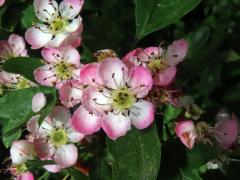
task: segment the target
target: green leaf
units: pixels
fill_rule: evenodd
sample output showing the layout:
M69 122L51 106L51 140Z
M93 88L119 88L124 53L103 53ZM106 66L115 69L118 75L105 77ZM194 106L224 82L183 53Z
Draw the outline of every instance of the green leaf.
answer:
M12 58L6 61L3 65L3 69L8 72L24 75L23 76L26 78L32 81L35 81L33 73L35 69L43 65L43 64L39 58L20 57L15 57L17 58Z
M34 23L40 22L39 21L35 14L33 5L29 5L26 9L24 9L22 13L23 13L23 15L21 19L21 23L25 29L26 29L32 26L33 22Z
M26 163L28 168L30 169L28 170L34 170L36 168L42 168L42 166L47 165L55 164L56 163L52 160L28 160Z
M136 20L136 35L138 39L140 39L147 35L168 25L178 20L192 10L199 4L201 0L156 0L152 1L140 0L136 0L135 14Z
M183 180L202 180L202 179L199 174L196 170L189 170L191 171L187 170L187 171L183 169L179 169L180 173L180 177L179 177L176 179Z
M169 121L173 120L181 113L181 109L173 107L172 105L167 105L164 112L164 117L163 119L164 123L168 123Z
M35 114L32 110L32 98L35 94L39 92L43 92L46 95L47 99L47 105L40 111L41 117L39 118L43 119L51 110L56 103L57 100L56 95L56 89L49 87L40 86L38 87L18 90L7 94L4 97L0 98L0 117L2 121L5 120L2 123L4 127L2 131L3 135L4 136L8 136L10 135L19 129L24 125L25 125L28 120ZM15 139L11 139L7 144L11 143L12 140L17 140Z
M2 140L5 147L7 148L11 146L12 142L20 138L22 131L20 128L19 130L18 130L15 132L11 134L4 136L3 136ZM7 132L9 130L11 129L7 129L9 127L5 126L4 127L5 129L3 131Z
M125 136L113 141L107 138L107 147L109 151L112 155L114 159L112 163L112 173L113 179L118 180L123 180L121 179L128 180L155 180L158 174L160 164L161 154L161 148L156 127L156 125L145 130L138 130L134 128Z
M68 168L67 171L73 178L75 180L87 180L90 178L79 171L72 167L70 168Z

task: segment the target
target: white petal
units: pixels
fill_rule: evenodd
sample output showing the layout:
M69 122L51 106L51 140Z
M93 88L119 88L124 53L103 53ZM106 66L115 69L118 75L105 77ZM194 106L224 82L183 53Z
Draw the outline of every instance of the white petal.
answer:
M59 10L61 14L61 16L68 19L72 19L78 15L83 5L84 1L85 0L64 0L60 3L59 8Z
M38 112L45 106L47 101L45 95L42 93L37 93L33 96L32 101L32 111L36 113L37 112Z
M48 42L47 46L54 47L59 47L61 44L65 39L68 35L65 33L60 33L56 35L53 39Z
M79 17L73 19L71 23L69 23L66 27L65 25L65 30L68 32L74 32L81 26L82 20L81 16L77 16Z
M68 137L70 142L75 143L79 142L83 139L85 135L81 133L77 132L72 129L68 129Z
M54 123L57 127L62 127L62 125L64 125L68 126L70 118L71 118L71 114L70 114L69 110L61 106L58 106L54 107L54 108L49 116L51 119L52 117L52 119Z

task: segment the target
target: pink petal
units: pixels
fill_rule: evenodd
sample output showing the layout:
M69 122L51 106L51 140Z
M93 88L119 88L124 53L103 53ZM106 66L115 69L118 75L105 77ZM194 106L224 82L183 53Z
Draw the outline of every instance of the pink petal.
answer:
M0 62L5 62L5 59L8 59L11 55L12 57L12 52L9 44L8 41L4 40L0 40L0 55L1 57Z
M71 117L71 115L68 109L63 107L64 106L55 106L50 115L49 116L55 124L55 126L57 126L59 122L59 125L62 125L63 124L67 126L69 123L69 121Z
M36 139L34 142L34 146L37 157L43 160L48 160L46 159L52 158L55 152L56 151L54 147L49 144L48 144L46 139Z
M61 59L62 61L61 56L61 51L60 53L59 49L55 48L47 47L49 48L43 48L41 52L41 54L45 61L51 63L58 63Z
M40 111L46 104L47 101L45 95L42 93L37 93L33 96L32 101L32 111L36 113Z
M154 84L156 85L165 87L171 84L175 78L177 70L175 66L172 66L168 68L163 71L158 73L159 74L156 74L153 80Z
M24 163L28 160L33 159L34 152L34 148L32 143L28 141L24 140L20 140L18 141L14 141L10 149L10 153L13 165L14 164L19 164Z
M66 61L67 62L71 64L73 64L79 66L80 64L80 55L78 51L76 50L78 49L76 49L71 46L66 46L62 48L61 47L63 59L64 58Z
M181 40L174 41L168 48L166 54L166 59L169 65L174 66L181 62L182 61L183 61L187 53L188 47L188 42L183 39L179 39Z
M87 135L92 134L95 132L99 131L101 127L101 116L94 115L94 114L88 111L82 106L80 106L74 113L71 120L71 127L78 132L80 132Z
M114 58L108 57L110 58L107 58L103 61L100 64L98 71L99 75L101 78L104 84L105 85L110 88L115 89L116 89L123 86L125 82L126 77L128 73L128 69L126 65L119 59L118 58Z
M40 116L41 115L37 115L35 116L34 116L28 121L27 126L27 130L30 132L37 132L38 128L39 128L38 124L38 120Z
M122 58L123 62L127 65L128 68L133 68L131 67L137 66L141 64L141 62L138 58L139 53L144 50L140 48L136 48L138 49L135 49L131 51Z
M82 103L87 110L94 113L99 114L100 114L104 111L106 111L110 109L112 104L112 99L108 98L109 97L105 95L108 93L104 94L105 92L104 90L102 91L97 88L97 87L90 86L83 91L82 99Z
M53 86L55 85L57 80L56 75L53 69L54 67L52 65L48 64L46 65L45 65L36 69L34 72L34 75L35 79L39 84L49 86Z
M81 44L81 33L83 29L83 27L82 22L78 29L74 32L71 32L64 40L61 45L62 46L71 45L71 46L76 48L80 46Z
M54 160L57 164L58 165L63 168L69 167L73 165L77 162L78 155L78 151L76 146L72 144L66 144L68 145L63 145L57 149L55 154L54 156Z
M175 131L175 132L180 139L183 144L190 149L192 149L196 139L195 127L193 122L189 120L184 120L186 121L182 121L176 124Z
M69 108L74 106L81 102L83 87L83 85L78 81L74 81L76 80L69 82L63 85L59 90L60 99L62 104L67 107Z
M49 31L47 26L45 25L40 24L36 24L36 25L28 29L27 30L25 34L25 38L28 43L33 47L30 48L34 49L38 49L44 46L50 42L53 36Z
M159 58L162 56L163 50L161 47L149 47L145 49L139 53L138 58L143 62L148 62L152 60L150 59Z
M53 173L57 173L61 171L62 169L60 166L56 165L44 165L43 168L47 170L49 172Z
M4 5L5 1L6 0L0 0L0 7Z
M154 117L155 109L154 105L150 102L143 100L144 101L139 101L134 104L133 108L130 109L130 117L132 121L132 123L136 128L141 129L147 128L154 120Z
M135 95L139 98L142 98L147 95L150 90L151 90L153 83L151 72L146 68L142 67L135 66L137 67L132 68L129 72L128 78L129 78L128 86L132 87L131 88L132 93L137 94Z
M60 3L59 8L59 10L61 14L61 16L67 19L72 19L77 16L80 12L84 3L84 0L64 0Z
M90 85L93 86L99 86L97 85L102 84L101 78L99 76L97 72L98 72L98 70L99 64L97 63L89 63L91 64L87 64L82 67L80 73L81 82L84 84Z
M35 13L39 20L41 20L43 22L51 22L55 19L57 18L58 14L58 3L54 0L48 1L50 0L34 0L34 7Z
M23 173L19 175L18 175L16 180L34 180L34 178L33 174L29 171Z
M10 35L8 40L9 46L10 46L12 51L15 57L16 56L27 56L27 52L25 42L23 38L23 37L20 36L15 34L11 34L13 35Z
M102 123L101 122L103 130L105 131L109 138L110 138L113 140L115 140L120 137L125 135L127 132L127 131L131 129L131 121L129 117L129 116L122 115L122 113L120 113L117 115L116 115L112 113L108 113L108 114L103 116Z
M11 73L9 73L5 71L0 70L0 83L4 84L8 84L17 83L18 81L18 77L19 79L20 75Z
M235 142L238 135L238 120L234 113L231 119L225 120L221 120L216 123L214 129L214 135L216 139L224 149L227 149L231 147L234 142Z

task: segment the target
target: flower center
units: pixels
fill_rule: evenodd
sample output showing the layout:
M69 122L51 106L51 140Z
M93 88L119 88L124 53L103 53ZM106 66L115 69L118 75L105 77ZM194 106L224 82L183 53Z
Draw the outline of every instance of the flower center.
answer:
M64 31L64 29L67 23L66 20L65 20L61 18L56 18L50 25L51 30L53 34L56 34L60 32Z
M16 170L16 174L21 174L25 172L26 170L27 172L27 167L26 166L23 162L22 164L14 165L14 167Z
M63 129L59 129L57 130L53 130L53 131L50 136L51 143L55 146L58 147L67 143L67 139L68 139L66 131Z
M56 76L63 80L67 80L71 78L73 73L72 72L75 68L75 66L71 64L63 62L56 64L55 67Z
M149 65L147 65L149 69L150 69L152 73L155 73L160 72L166 69L167 67L167 65L165 61L164 60L164 59L155 58L151 60L148 64Z
M112 95L113 103L114 108L115 108L122 112L126 110L127 109L131 108L134 103L136 102L136 98L135 97L129 90L130 89L125 88L121 88L121 89L114 90Z
M31 87L31 84L29 80L23 77L20 77L18 80L17 85L17 89L20 89L27 88Z

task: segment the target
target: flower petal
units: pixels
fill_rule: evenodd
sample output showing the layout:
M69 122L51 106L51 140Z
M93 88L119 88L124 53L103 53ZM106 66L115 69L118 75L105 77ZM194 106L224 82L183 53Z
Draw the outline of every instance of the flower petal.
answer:
M52 47L59 47L67 37L69 34L65 33L59 33L57 34L56 34L54 38L49 41L48 40L47 46Z
M129 78L128 82L128 86L132 87L131 88L131 90L138 98L142 98L147 95L150 90L151 90L153 83L151 72L146 68L137 66L135 67L133 67L129 72L128 78Z
M45 61L51 63L55 63L59 62L60 59L59 59L61 56L61 51L60 53L59 49L55 48L47 47L49 48L44 48L41 50L41 54Z
M72 129L68 129L68 137L70 142L75 143L79 142L86 136L84 134L77 132L76 131Z
M4 5L5 1L6 0L0 0L0 7Z
M36 113L37 112L38 112L45 106L47 101L45 95L42 93L37 93L33 96L32 101L32 111Z
M79 66L80 64L80 55L78 51L76 50L78 49L76 49L71 46L66 46L60 50L62 50L62 55L63 57L68 63L73 64Z
M30 48L35 49L37 49L41 48L50 42L53 36L49 31L49 30L47 25L40 24L36 24L36 25L28 29L27 30L25 34L25 38L28 43L33 47Z
M54 108L49 116L53 121L57 127L61 126L60 127L64 124L64 125L68 125L69 123L69 121L71 117L71 115L68 109L67 109L62 106L58 106L54 107Z
M72 144L66 144L68 145L63 145L57 149L55 154L54 156L54 160L57 164L58 165L63 168L69 167L73 165L77 162L78 155L78 151L76 146Z
M49 86L53 86L55 85L57 80L55 72L52 70L54 69L52 65L48 64L46 65L45 65L36 69L34 72L34 75L35 79L39 84Z
M10 73L9 73L5 71L0 70L0 83L6 84L17 83L18 79L20 76L21 75Z
M54 154L56 150L54 147L49 144L48 144L46 139L41 138L39 139L35 139L34 142L34 147L37 157L41 159L42 160L46 160L53 157Z
M115 140L121 136L124 136L127 132L127 131L131 129L131 121L129 117L130 116L126 116L121 113L120 113L117 115L116 115L112 113L107 113L109 114L104 115L102 121L101 125L102 125L103 130L105 131L109 138L110 138L113 140Z
M21 174L17 176L16 180L34 180L34 178L33 174L29 171L22 173Z
M54 0L34 0L34 7L35 13L39 20L41 20L43 22L51 22L55 19L57 18L58 14L58 3Z
M125 85L125 83L126 77L128 73L128 69L126 65L119 59L117 58L113 58L109 57L107 58L101 62L98 71L99 75L101 78L104 84L105 85L110 88L115 89L116 89Z
M34 149L33 144L31 142L24 140L20 140L18 141L14 141L12 144L10 151L11 156L13 165L14 164L19 164L24 163L28 160L33 159Z
M221 120L216 123L214 129L214 135L217 141L219 142L223 149L227 149L231 147L234 142L235 142L238 135L238 120L234 113L231 119L225 120Z
M23 38L23 37L20 36L15 34L11 34L13 35L10 35L8 40L9 46L10 46L13 53L15 57L20 56L25 57L23 56L27 56L27 52L25 42Z
M196 136L194 123L193 122L189 120L184 120L186 121L182 121L176 124L175 131L175 132L180 139L183 144L190 149L192 149L195 142L197 136Z
M73 80L73 81L67 83L62 86L59 90L60 99L62 104L67 107L69 108L74 106L81 102L82 97L83 85L78 81Z
M77 16L79 17L73 19L66 27L65 25L65 31L66 31L70 33L74 32L78 30L82 24L82 20L81 16Z
M166 54L166 59L169 65L174 66L181 62L182 61L183 61L187 53L188 47L188 42L183 39L179 39L181 40L174 41L168 48Z
M49 172L53 173L57 173L61 171L63 169L59 166L54 164L55 165L44 165L43 168L47 170Z
M155 85L161 86L165 87L171 84L175 78L177 70L178 69L174 66L170 66L172 67L169 67L163 71L158 73L158 74L155 75L153 81Z
M141 129L147 128L154 120L154 117L155 109L154 105L150 102L144 100L142 101L136 102L130 110L130 117L132 121L132 123L136 128Z
M80 106L74 113L71 120L71 127L78 132L80 132L87 135L92 134L95 132L99 131L101 127L101 116L94 115L94 114L88 111L83 107L85 106Z
M149 47L147 48L146 48L142 51L139 53L138 58L139 58L141 62L148 62L155 58L160 58L162 56L163 50L161 47Z
M61 16L67 19L72 19L77 16L80 12L84 3L84 0L64 0L60 3L59 8L59 10L61 14Z
M142 48L138 48L136 49L135 49L131 51L122 58L123 62L127 65L128 68L131 68L135 66L140 66L142 63L140 59L138 57L139 53L144 50Z
M99 64L97 63L89 63L91 64L87 64L82 67L80 73L81 82L84 84L90 85L93 86L99 86L97 85L102 84L102 81L97 72L98 72L98 70Z

